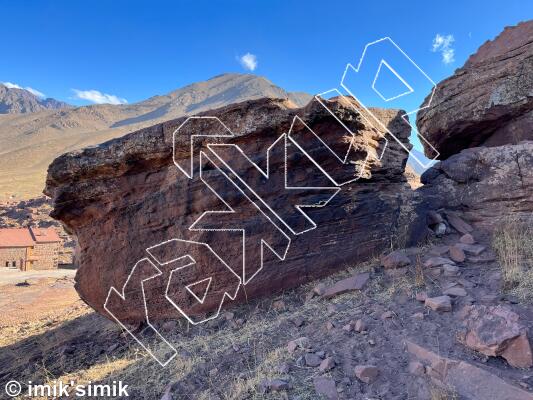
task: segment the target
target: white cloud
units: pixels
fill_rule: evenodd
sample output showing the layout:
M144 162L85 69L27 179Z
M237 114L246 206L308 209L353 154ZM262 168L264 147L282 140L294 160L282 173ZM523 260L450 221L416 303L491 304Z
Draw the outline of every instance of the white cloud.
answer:
M22 87L19 85L15 83L9 82L2 82L2 84L9 88L21 89L24 90L28 91L34 95L41 98L45 98L46 97L45 94L37 90L30 87Z
M455 51L452 46L455 40L453 35L450 34L445 36L438 33L433 40L432 47L432 52L440 52L442 56L442 60L444 64L449 64L455 61L454 57Z
M243 67L244 68L248 70L253 71L257 68L258 63L257 58L254 54L248 53L246 53L246 54L238 58L239 61Z
M87 100L93 103L100 104L114 104L114 105L127 103L126 99L113 95L103 93L97 90L84 90L72 89L75 94L75 98Z

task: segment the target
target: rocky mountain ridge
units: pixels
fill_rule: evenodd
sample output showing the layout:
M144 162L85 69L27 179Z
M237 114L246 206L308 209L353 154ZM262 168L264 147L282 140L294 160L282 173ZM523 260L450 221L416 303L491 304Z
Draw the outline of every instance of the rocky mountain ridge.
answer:
M18 114L33 113L48 110L55 110L68 108L72 107L70 105L52 98L41 98L27 90L20 88L12 88L0 83L0 114Z
M264 78L249 74L223 74L202 82L195 83L161 96L156 96L137 103L118 105L103 104L53 110L45 110L22 114L12 114L0 115L0 196L13 196L25 199L38 196L42 191L47 166L56 157L62 153L97 144L153 124L185 115L190 115L229 104L262 97L289 99L292 107L298 107L306 104L312 98L308 94L287 92Z

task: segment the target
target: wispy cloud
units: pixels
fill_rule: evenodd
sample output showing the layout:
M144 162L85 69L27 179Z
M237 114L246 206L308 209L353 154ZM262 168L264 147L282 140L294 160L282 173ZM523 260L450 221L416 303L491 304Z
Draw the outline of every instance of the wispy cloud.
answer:
M115 95L106 94L101 92L97 90L84 90L72 89L75 95L75 98L80 99L86 100L96 104L114 104L114 105L127 103L127 100L125 98L121 98Z
M247 53L242 56L238 58L239 61L243 67L244 68L248 70L253 71L257 68L258 63L256 55L249 53Z
M34 95L41 98L45 98L46 97L45 94L37 90L30 87L22 87L19 85L15 83L9 82L0 82L4 85L9 88L22 89L28 91Z
M433 40L432 47L432 52L440 52L442 56L442 62L447 65L455 61L454 57L455 51L452 46L455 40L453 34L446 35L437 34Z

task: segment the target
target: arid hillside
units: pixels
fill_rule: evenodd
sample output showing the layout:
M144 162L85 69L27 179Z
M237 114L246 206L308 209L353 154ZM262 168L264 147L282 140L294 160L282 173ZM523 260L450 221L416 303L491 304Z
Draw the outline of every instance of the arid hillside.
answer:
M19 104L19 113L7 114L0 112L0 201L14 196L18 199L26 199L41 195L44 185L47 167L53 159L63 153L98 144L150 125L185 115L189 115L237 102L265 97L290 99L295 107L304 105L312 97L304 93L289 93L273 84L264 78L247 74L224 74L202 82L195 83L161 96L155 96L135 104L117 105L105 104L55 110L47 110L42 107L26 107ZM22 101L20 96L10 102ZM24 90L10 89L24 92Z

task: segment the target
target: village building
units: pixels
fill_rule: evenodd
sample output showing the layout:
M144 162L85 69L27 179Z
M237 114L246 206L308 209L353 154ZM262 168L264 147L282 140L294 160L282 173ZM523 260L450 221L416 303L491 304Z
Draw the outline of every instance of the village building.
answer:
M38 228L29 227L25 228L8 228L0 229L0 267L17 268L23 271L30 270L53 269L58 268L59 251L61 243L61 239L53 228Z

